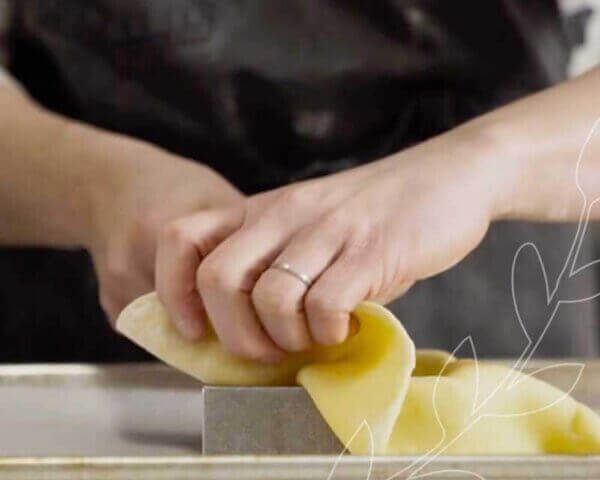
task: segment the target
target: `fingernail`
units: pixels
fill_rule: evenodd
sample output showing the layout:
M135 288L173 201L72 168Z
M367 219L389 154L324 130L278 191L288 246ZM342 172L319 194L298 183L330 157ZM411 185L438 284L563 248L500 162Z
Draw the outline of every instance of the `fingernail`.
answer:
M179 329L182 334L186 339L191 340L197 340L202 337L203 331L203 327L201 323L196 319L182 318L179 324Z

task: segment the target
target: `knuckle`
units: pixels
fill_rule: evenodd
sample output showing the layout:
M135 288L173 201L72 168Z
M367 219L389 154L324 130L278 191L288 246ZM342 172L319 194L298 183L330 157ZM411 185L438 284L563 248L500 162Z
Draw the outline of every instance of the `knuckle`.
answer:
M324 243L336 245L340 243L341 239L347 237L347 233L351 230L352 226L353 220L348 218L347 213L342 211L336 211L327 214L325 217L309 230L308 234L312 237L316 236L319 240L320 243Z
M160 238L163 243L176 245L188 241L188 237L186 225L185 221L182 219L177 219L169 222L162 230L160 234Z
M324 228L330 231L335 232L338 234L342 231L346 231L349 227L349 225L351 218L345 210L341 208L336 208L333 212L328 213L324 220L323 224Z
M304 207L309 206L315 201L313 192L306 186L293 185L282 189L279 196L279 200L283 207L303 208Z
M219 262L213 261L206 259L199 267L196 274L196 285L200 291L207 290L232 290L235 288L230 278L226 273L227 269L222 266Z
M223 281L221 272L217 266L211 262L206 261L202 264L201 264L197 271L196 277L196 281L197 285L200 290L218 288Z
M364 256L365 252L374 252L381 251L384 246L384 234L380 228L376 227L369 227L367 231L354 232L351 239L348 243L347 248L347 252L349 256Z

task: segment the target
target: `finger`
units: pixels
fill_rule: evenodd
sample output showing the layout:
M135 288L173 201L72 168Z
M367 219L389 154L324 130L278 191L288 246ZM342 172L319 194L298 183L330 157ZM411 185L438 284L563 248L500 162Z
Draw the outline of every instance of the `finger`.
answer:
M346 248L308 291L305 300L305 308L312 337L316 342L324 344L332 344L339 343L345 340L351 332L351 313L361 301L370 300L387 303L403 294L413 285L415 281L399 279L395 283L387 285L379 280L383 277L381 265L381 259L377 257L378 248L368 248L356 249Z
M253 304L262 324L269 335L277 345L285 350L298 351L307 349L312 342L304 309L304 297L309 287L287 271L275 268L268 268L261 276L254 287L252 294ZM295 271L315 279L328 267L343 246L343 236L335 222L324 222L317 227L300 232L291 239L289 244L277 258L274 264L287 264Z
M233 354L244 357L266 362L277 362L283 358L284 352L276 346L263 329L258 320L251 301L250 294L258 277L269 266L280 251L284 243L290 234L290 221L277 221L272 217L266 217L251 226L243 228L225 240L201 263L197 273L197 285L206 309L216 333L224 347Z
M323 273L306 294L305 303L305 309L311 334L315 342L327 345L339 343L345 340L349 333L350 314L360 302L369 298L374 276L367 257L346 252L342 252L338 259Z
M203 257L209 254L220 241L240 226L244 215L241 209L219 209L205 211L173 221L163 231L159 240L156 259L156 290L159 298L171 315L172 321L180 333L188 339L197 339L202 335L207 317L202 300L196 288L195 275Z

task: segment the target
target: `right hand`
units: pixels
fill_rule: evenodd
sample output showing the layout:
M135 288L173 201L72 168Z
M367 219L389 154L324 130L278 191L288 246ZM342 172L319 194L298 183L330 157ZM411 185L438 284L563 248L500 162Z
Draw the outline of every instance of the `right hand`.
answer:
M419 145L376 162L339 173L291 185L250 197L233 208L209 211L177 220L168 237L160 237L157 260L157 292L181 332L179 320L186 306L180 300L191 292L202 302L216 334L224 347L234 355L265 362L278 362L287 352L307 350L315 343L326 345L342 342L348 335L352 310L362 301L371 300L386 303L405 292L414 283L437 274L453 266L477 246L503 203L503 176L510 177L509 173L498 167L494 157L472 153L473 140L465 142L449 137ZM308 285L286 272L270 268L275 262L292 266L309 277ZM457 158L449 163L446 152L452 152Z

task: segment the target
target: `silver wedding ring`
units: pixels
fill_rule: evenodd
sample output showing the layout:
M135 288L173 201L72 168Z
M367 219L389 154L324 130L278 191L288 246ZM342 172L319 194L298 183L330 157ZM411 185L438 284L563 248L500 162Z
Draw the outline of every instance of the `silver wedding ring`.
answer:
M309 276L303 273L295 271L288 263L279 262L275 262L277 263L272 264L270 268L276 269L291 275L300 281L308 287L312 284L312 282Z

